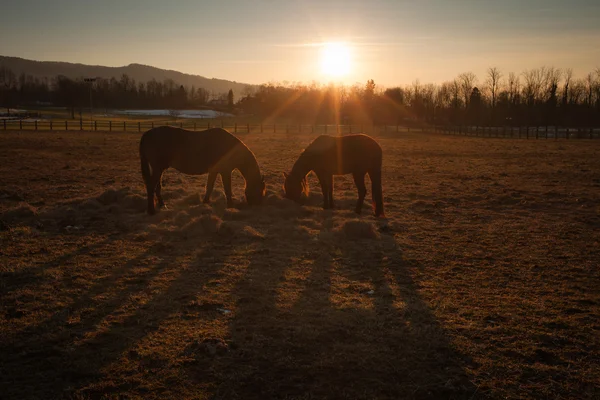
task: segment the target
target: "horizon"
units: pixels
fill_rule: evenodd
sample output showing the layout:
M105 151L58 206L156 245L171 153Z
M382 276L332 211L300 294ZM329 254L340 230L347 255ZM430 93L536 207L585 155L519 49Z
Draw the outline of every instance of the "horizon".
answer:
M514 0L501 3L461 1L450 4L437 0L416 3L379 0L366 5L356 1L300 2L283 4L265 0L250 4L235 0L209 5L188 1L165 4L153 0L145 2L138 0L84 4L73 0L62 0L49 4L36 0L29 0L17 4L0 15L0 35L10 38L2 51L6 56L41 61L52 61L112 67L140 64L200 76L257 85L273 82L284 83L340 83L351 85L373 79L378 86L391 87L409 84L417 80L423 83L440 83L452 80L462 72L473 72L481 83L488 67L498 67L505 75L542 67L572 68L575 77L582 77L600 66L600 29L597 25L600 5L588 0L579 0L569 4L553 0L547 1L535 0L522 4Z

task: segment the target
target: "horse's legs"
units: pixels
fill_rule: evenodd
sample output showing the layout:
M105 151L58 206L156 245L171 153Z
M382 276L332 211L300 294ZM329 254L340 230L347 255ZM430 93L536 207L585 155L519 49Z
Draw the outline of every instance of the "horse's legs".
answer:
M359 214L361 213L363 203L367 192L364 180L365 173L359 173L355 172L353 175L354 182L357 188L358 192L358 199L355 210L356 213Z
M330 177L326 174L318 173L316 173L318 179L321 186L323 197L323 208L326 209L330 208L330 202L329 197L330 193L331 181L332 177Z
M381 168L379 167L368 172L372 185L372 194L375 211L374 212L376 217L385 216L384 212L382 187L382 183Z
M147 214L151 215L155 214L155 190L157 185L156 174L151 174L148 178L146 187L147 191Z
M209 172L206 187L205 195L203 201L203 203L207 204L210 203L210 197L212 193L217 176L217 172Z
M157 206L159 207L157 208L163 208L165 207L165 203L162 197L161 191L162 189L162 175L164 171L165 170L159 170L157 171L156 172L157 178L156 190L155 188L156 195L158 202Z
M222 172L221 175L227 202L227 207L229 208L233 208L232 189L231 177L232 171L230 171L225 173Z
M334 208L333 194L334 180L334 179L333 175L331 175L328 182L329 188L328 186L328 190L329 208L332 209Z

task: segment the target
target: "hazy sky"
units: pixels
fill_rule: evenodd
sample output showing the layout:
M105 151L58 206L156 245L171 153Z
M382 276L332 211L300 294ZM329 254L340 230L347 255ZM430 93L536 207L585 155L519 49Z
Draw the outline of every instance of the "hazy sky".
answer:
M12 1L2 0L0 19L0 54L47 61L63 61L112 66L140 63L189 73L250 83L262 83L272 81L306 82L331 80L322 75L319 66L319 48L313 44L325 41L343 41L351 45L352 57L351 73L342 79L346 83L364 82L369 79L386 86L409 83L417 79L424 83L448 80L465 71L473 71L482 80L487 67L496 66L506 73L544 66L572 67L577 77L600 67L600 0L422 0L418 1L388 0L355 1L351 0L224 0L205 1L179 0L24 0Z

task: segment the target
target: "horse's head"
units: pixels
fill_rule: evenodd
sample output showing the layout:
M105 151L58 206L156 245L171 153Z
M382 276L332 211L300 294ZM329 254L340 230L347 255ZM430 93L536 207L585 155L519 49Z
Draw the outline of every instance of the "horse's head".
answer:
M264 197L266 193L266 186L264 180L264 176L261 176L261 180L251 185L246 185L245 192L246 201L250 205L257 205L261 204Z
M308 192L309 192L307 180L305 176L300 179L284 172L285 181L284 186L285 197L294 201L301 203L304 198L308 197Z

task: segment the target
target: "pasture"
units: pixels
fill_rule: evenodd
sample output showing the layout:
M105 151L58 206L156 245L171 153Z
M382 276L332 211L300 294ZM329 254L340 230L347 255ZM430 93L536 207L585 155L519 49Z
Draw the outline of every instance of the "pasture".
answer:
M0 397L4 399L66 398L329 399L477 398L599 398L600 392L600 141L535 141L398 133L376 136L383 149L383 186L386 220L372 217L370 183L362 217L353 213L357 194L351 176L335 177L336 210L322 210L321 192L313 174L309 178L312 194L304 207L282 198L283 171L288 172L302 149L316 137L312 134L258 133L238 135L256 155L269 191L262 207L249 207L241 203L243 180L234 172L235 208L227 209L219 180L210 205L200 204L207 176L191 177L170 170L165 173L163 194L169 208L151 216L145 215L145 194L139 166L139 133L49 132L0 132Z

